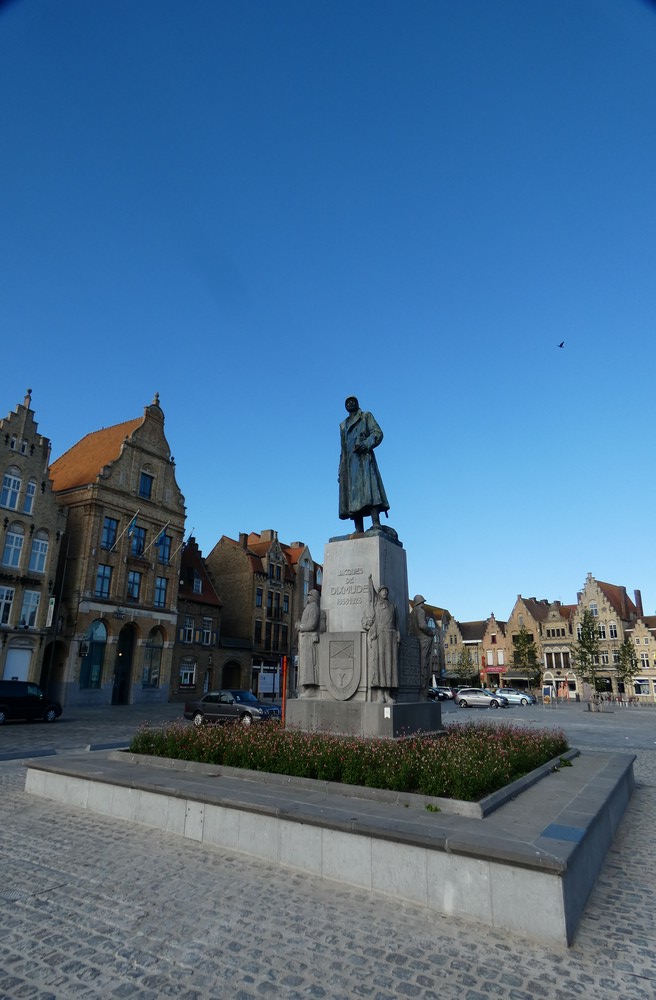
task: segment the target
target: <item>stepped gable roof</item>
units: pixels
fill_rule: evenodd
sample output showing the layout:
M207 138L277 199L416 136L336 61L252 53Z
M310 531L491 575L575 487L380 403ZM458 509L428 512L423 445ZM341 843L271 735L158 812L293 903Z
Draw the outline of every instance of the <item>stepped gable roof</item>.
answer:
M482 641L484 635L488 624L488 620L481 620L483 621L461 622L457 623L464 641Z
M89 433L54 462L50 467L49 472L54 491L62 491L91 483L97 480L102 469L119 457L124 441L131 436L134 431L143 424L145 417L141 417L90 433Z
M616 612L618 616L625 620L637 617L637 609L634 603L629 597L624 587L602 582L597 580L596 582L604 595Z
M220 608L222 607L222 603L213 585L200 550L194 537L190 536L182 550L180 569L180 575L179 596L187 601L191 601ZM202 582L202 593L197 593L194 589L194 581L199 578Z

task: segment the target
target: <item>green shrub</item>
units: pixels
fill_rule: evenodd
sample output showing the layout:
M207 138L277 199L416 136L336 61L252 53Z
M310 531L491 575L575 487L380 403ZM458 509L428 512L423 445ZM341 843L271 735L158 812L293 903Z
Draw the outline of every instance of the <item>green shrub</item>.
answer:
M160 729L142 728L131 741L130 749L133 753L200 762L405 792L475 801L564 753L569 748L564 732L551 730L528 731L508 725L477 723L450 726L440 735L418 735L402 740L366 739L322 733L307 733L284 729L280 722L271 721L248 727L220 725L197 728L181 722Z

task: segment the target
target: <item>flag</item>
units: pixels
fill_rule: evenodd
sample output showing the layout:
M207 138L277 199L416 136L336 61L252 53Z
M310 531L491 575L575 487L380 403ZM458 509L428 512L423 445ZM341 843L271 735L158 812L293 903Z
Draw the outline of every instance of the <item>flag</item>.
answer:
M131 537L134 531L136 524L137 514L135 514L128 526L127 533L128 537Z

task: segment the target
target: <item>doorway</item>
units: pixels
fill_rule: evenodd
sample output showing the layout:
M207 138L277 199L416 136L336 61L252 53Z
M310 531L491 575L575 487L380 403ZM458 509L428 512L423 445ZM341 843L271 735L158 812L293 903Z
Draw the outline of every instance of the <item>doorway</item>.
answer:
M133 656L135 644L136 632L134 625L128 624L121 629L118 639L113 678L112 696L111 705L126 705L130 703L130 696Z

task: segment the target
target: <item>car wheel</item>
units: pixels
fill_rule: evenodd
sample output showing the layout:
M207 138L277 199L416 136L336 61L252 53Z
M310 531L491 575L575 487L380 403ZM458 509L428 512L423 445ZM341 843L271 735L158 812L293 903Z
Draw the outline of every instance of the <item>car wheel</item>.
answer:
M499 702L493 699L490 702L489 708L496 709L499 707Z
M460 699L458 703L460 708L468 707L468 702L464 699Z
M0 724L4 724L6 720L6 713L4 709L0 708Z
M202 713L198 712L193 715L193 725L199 728L203 725L204 721L204 717L203 717Z
M528 704L528 700L526 698L522 698L520 702L520 703L522 706L526 706Z
M57 714L55 709L51 707L46 712L43 718L45 722L50 723L54 722L57 718Z
M253 720L252 716L248 713L244 713L240 719L240 723L244 726L249 726L252 724Z

